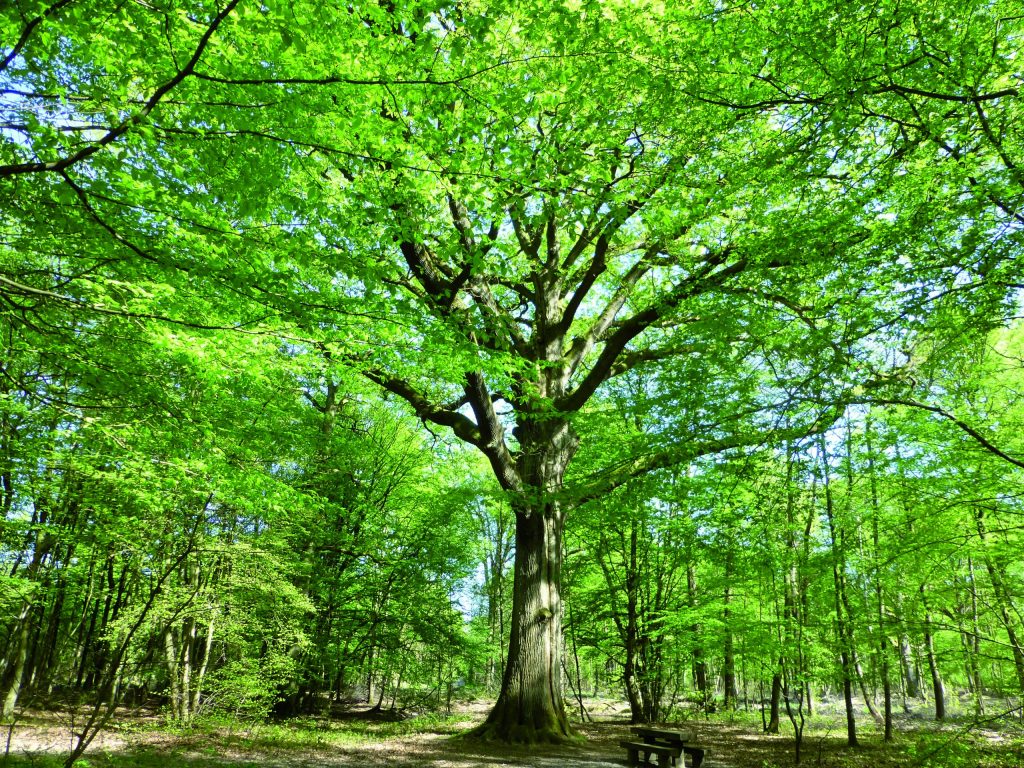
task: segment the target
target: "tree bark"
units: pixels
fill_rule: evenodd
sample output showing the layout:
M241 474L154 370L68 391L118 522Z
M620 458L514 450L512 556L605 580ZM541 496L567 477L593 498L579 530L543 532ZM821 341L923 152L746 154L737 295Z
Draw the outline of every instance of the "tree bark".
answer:
M941 721L945 719L945 695L944 684L937 663L934 647L931 616L926 595L926 587L923 583L920 588L924 622L923 627L926 655L932 682L936 720Z
M771 686L769 719L765 727L765 733L778 734L780 727L780 705L783 688L783 682L781 670L785 660L784 658L780 660L780 669L772 676Z
M899 643L900 660L905 686L905 696L911 698L921 698L921 685L909 637L904 631L900 636Z
M692 652L694 684L701 698L702 707L706 709L709 703L708 681L707 666L704 660L702 643L703 631L702 625L698 622L690 626L692 637ZM688 605L691 611L696 611L698 604L698 595L695 566L691 558L687 564L687 591Z
M867 453L872 513L872 566L875 590L875 601L876 617L878 625L877 656L883 688L883 702L884 710L883 725L885 742L891 742L893 737L892 706L892 698L888 641L886 631L882 579L880 533L879 523L880 507L873 451L871 439L871 423L870 414L865 422L865 440Z
M969 579L970 625L970 634L965 639L967 646L969 675L975 698L975 714L979 717L983 715L985 710L984 701L984 686L981 671L979 620L977 592L977 586L974 567L972 558L968 557L967 562Z
M12 641L13 647L6 660L7 664L7 670L0 682L0 720L5 720L12 717L21 692L28 655L29 635L31 624L28 618L31 611L31 604L27 601L19 617L20 626Z
M635 724L650 723L649 719L646 715L641 689L639 683L638 666L640 662L640 649L638 605L639 575L637 564L638 533L635 519L630 522L630 543L627 558L625 579L626 609L624 640L625 658L623 674L625 688L631 712L631 722ZM611 589L610 574L604 569Z
M555 503L541 510L516 510L516 539L510 645L500 696L485 723L475 730L475 734L490 739L522 743L562 742L572 737L563 700L561 678L562 641L562 609L560 588L564 515Z
M735 667L734 635L731 623L731 580L733 576L733 565L732 546L730 542L725 562L725 586L723 596L723 622L724 628L722 681L723 679L724 696L723 707L727 710L736 707L738 696Z
M834 590L834 606L842 677L847 729L847 742L850 747L858 746L853 698L853 688L855 673L854 659L852 657L852 640L848 624L848 618L843 611L845 583L844 571L845 563L843 548L843 538L835 520L835 512L824 440L820 444L824 486L826 515L830 531Z

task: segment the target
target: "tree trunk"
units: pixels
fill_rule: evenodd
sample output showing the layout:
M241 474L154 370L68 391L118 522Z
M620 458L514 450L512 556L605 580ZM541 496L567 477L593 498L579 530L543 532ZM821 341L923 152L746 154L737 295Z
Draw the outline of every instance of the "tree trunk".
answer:
M215 632L215 614L211 611L209 620L206 630L206 634L201 647L196 652L196 666L193 685L191 692L190 709L194 717L198 712L200 707L202 694L202 687L204 683L210 659Z
M778 734L780 727L780 707L783 685L782 674L781 670L784 663L784 658L780 662L780 669L776 671L772 678L769 719L765 727L765 733Z
M562 612L560 587L564 517L559 507L551 502L542 510L516 510L516 539L510 645L500 696L488 718L474 733L484 738L523 743L562 742L572 737L563 701L561 678L562 643Z
M979 620L977 593L977 586L974 567L972 558L968 557L967 563L970 582L969 598L970 602L970 633L967 639L969 664L969 674L975 698L975 714L979 717L984 714L984 686L981 673L981 666Z
M841 571L841 587L840 594L846 618L847 645L853 670L864 701L869 713L878 725L883 725L884 721L874 702L873 692L868 691L857 649L857 643L855 637L857 624L847 588L847 570L845 538L845 527L840 528L840 539L844 542L839 551ZM853 439L851 421L848 425L848 432L846 441L846 498L844 519L853 519L852 506L855 490L855 482L852 457Z
M723 706L726 710L735 708L738 697L735 668L735 662L734 635L731 623L731 593L730 582L732 575L732 558L730 553L726 560L726 584L723 596L723 621L724 629L723 652L723 664L722 675L724 694Z
M875 591L875 604L878 633L876 652L883 688L884 716L883 720L884 742L892 742L892 697L890 673L888 641L886 635L882 578L879 520L880 508L871 436L871 421L869 415L865 423L865 439L867 451L872 511L872 566Z
M0 720L6 720L12 716L21 692L25 669L28 657L29 634L32 622L28 618L31 611L31 603L26 603L19 617L20 626L12 641L13 646L6 660L7 666L5 673L0 681Z
M1018 634L1016 624L1011 612L1018 613L1012 599L1012 592L1006 585L1005 573L1001 563L997 562L988 548L987 533L984 523L984 510L978 509L976 515L976 523L985 563L989 576L998 609L996 612L1007 634L1019 690L1024 694L1024 643Z
M842 677L847 729L847 742L850 747L858 746L853 698L853 688L855 673L854 660L852 656L852 640L848 624L848 618L843 611L845 583L845 559L841 531L836 524L834 503L831 488L825 445L823 438L820 442L825 498L825 507L831 542L834 591L834 607Z
M926 587L923 583L920 588L924 619L923 630L927 660L932 681L932 685L935 702L935 719L941 721L945 719L945 696L944 685L938 667L934 647L931 616L926 596Z
M702 707L706 709L709 701L707 666L703 658L703 649L702 645L703 627L699 622L691 625L693 671L694 685L701 698ZM698 606L698 599L695 564L690 560L687 564L687 586L688 606L694 612Z
M639 634L639 618L637 609L640 575L637 568L637 529L636 520L632 520L630 526L630 547L626 569L626 622L624 642L626 650L626 663L623 668L623 681L626 686L626 697L630 703L630 723L650 723L644 713L643 698L640 688L638 672L640 639ZM610 574L605 567L605 575L609 580L608 587L611 589Z
M899 640L900 661L905 685L905 696L911 698L921 698L921 689L920 682L909 637L906 633L901 633Z
M178 720L184 719L183 700L183 694L181 689L179 667L179 651L175 640L173 627L168 626L164 635L164 647L169 679L169 695L173 717Z

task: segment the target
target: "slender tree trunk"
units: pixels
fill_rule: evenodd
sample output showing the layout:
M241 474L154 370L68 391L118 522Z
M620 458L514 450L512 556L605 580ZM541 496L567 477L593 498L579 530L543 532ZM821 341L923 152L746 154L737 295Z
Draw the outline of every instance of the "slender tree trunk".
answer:
M848 643L848 649L857 684L870 715L880 726L884 722L875 705L873 694L868 690L857 648L855 615L849 597L847 578L845 537L846 533L844 525L840 530L840 538L843 542L840 552L840 594L846 618L846 631ZM853 437L852 422L848 422L846 444L846 498L844 519L853 519L852 506L855 489L852 454L853 446Z
M185 625L182 632L179 667L181 679L180 719L186 723L190 723L193 714L190 709L193 671L192 666L192 654L196 639L196 623L194 617L188 617L185 621Z
M22 602L19 613L14 625L16 629L3 665L0 665L0 719L10 717L13 713L23 689L30 660L30 648L33 627L38 623L35 589ZM45 560L53 545L53 538L49 535L40 535L37 531L27 543L32 545L33 551L31 561L23 573L23 578L30 583L44 580L37 575L43 567ZM45 510L37 518L41 525L45 520Z
M723 619L724 629L723 652L723 666L722 675L724 694L724 700L723 705L725 709L735 708L738 696L735 667L734 635L731 622L731 580L733 576L733 559L730 543L730 548L726 555L725 566L725 587L723 597Z
M941 721L945 719L945 694L944 685L939 671L935 654L932 629L932 620L926 595L926 587L923 583L920 588L924 622L923 626L926 655L932 682L936 720Z
M574 693L577 699L581 722L585 722L592 719L584 706L581 667L578 650L577 633L577 627L572 616L571 603L567 601L567 612L570 628L570 635L574 666L574 675L569 679L575 678Z
M976 525L983 548L984 560L998 608L997 614L1007 634L1019 691L1024 695L1024 645L1019 634L1017 625L1012 614L1016 610L1010 590L1006 585L1005 574L1001 564L997 562L987 548L987 533L984 521L984 510L978 509L976 515Z
M780 706L783 689L781 668L784 663L784 658L780 660L780 669L772 676L771 686L769 720L765 726L765 732L775 734L779 733L780 723Z
M825 445L822 438L820 445L824 484L826 515L830 531L832 555L832 564L834 588L834 606L840 658L847 729L847 742L850 747L858 746L853 698L854 671L854 661L851 656L852 645L846 617L843 610L844 574L844 559L842 549L842 536L837 531L833 498L831 489Z
M869 415L865 423L865 440L867 452L872 512L873 577L875 590L875 604L878 638L876 647L879 671L882 680L884 713L883 724L885 742L892 742L892 695L889 662L889 652L884 611L881 559L879 517L881 509L878 496L877 481L871 437L871 420Z
M703 651L702 640L703 630L700 623L696 623L691 626L691 636L694 685L701 698L702 706L706 709L709 702L708 680L707 667L703 657ZM687 589L688 605L692 612L698 608L698 598L695 566L691 559L687 564Z
M644 714L643 698L638 679L638 666L640 661L638 615L639 574L637 564L638 537L636 522L631 520L629 547L627 558L625 580L626 606L624 646L625 656L623 675L625 689L631 712L631 722L637 724L650 722ZM606 576L610 578L607 568Z
M921 685L909 636L905 633L901 633L899 640L900 661L904 680L906 696L913 699L921 698Z
M970 622L970 632L967 639L969 663L969 672L975 697L975 712L977 716L983 715L985 710L984 701L984 686L981 671L980 640L977 589L973 559L969 557L967 561L969 581Z
M786 454L785 559L785 568L783 576L783 633L784 649L779 659L779 666L772 680L770 716L766 731L770 733L778 733L780 726L780 705L782 697L786 697L787 715L794 724L788 681L791 675L786 670L803 670L798 658L802 655L798 647L798 639L801 635L800 594L800 557L797 534L800 529L796 519L797 501L794 479L795 457L792 443L787 443ZM801 691L800 716L803 717L803 702L802 687L797 685ZM797 656L790 665L787 660L787 653ZM800 758L798 748L797 763Z
M190 697L190 709L194 716L200 708L202 690L208 667L214 638L215 622L215 616L211 613L204 638L201 647L196 650L196 666L193 685Z
M811 500L807 507L807 513L803 530L801 565L806 569L811 559L812 535L818 517L817 492L818 486L817 475L813 474L811 485ZM810 578L806 572L799 574L798 589L795 595L798 600L799 621L797 625L802 639L811 615L810 604ZM811 675L807 674L806 664L801 663L800 670L805 676L803 683L803 698L806 705L806 711L807 717L815 717L815 690L811 679Z
M3 675L0 679L0 720L4 720L12 716L21 693L25 669L27 664L29 649L29 636L32 623L28 618L32 608L31 603L26 602L16 623L17 629L13 637L12 646L5 660L6 664Z
M179 665L179 650L175 641L173 627L168 627L164 634L164 647L169 679L171 708L174 718L178 720L184 719L183 701L184 697L181 687Z
M508 517L505 505L500 503L492 509L481 508L478 513L481 533L489 541L484 563L485 593L487 597L488 637L488 653L485 673L487 690L494 690L504 671L504 593L505 567L509 554Z

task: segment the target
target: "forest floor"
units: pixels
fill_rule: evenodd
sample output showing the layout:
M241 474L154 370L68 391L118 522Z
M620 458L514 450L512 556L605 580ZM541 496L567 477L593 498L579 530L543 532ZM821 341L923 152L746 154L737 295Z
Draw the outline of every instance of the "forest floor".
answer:
M597 721L576 726L584 738L577 744L554 747L522 747L488 744L458 737L484 717L488 703L479 702L460 705L450 716L382 717L355 710L327 719L301 719L246 726L238 723L204 724L188 730L170 727L157 713L127 712L97 737L79 768L299 768L386 765L401 768L561 768L608 768L625 764L618 742L629 735L628 717L617 707L594 707ZM860 724L862 747L853 750L846 746L844 721L832 712L814 717L805 732L802 766L817 768L1017 768L1024 766L1024 728L1018 719L981 720L954 717L940 726L921 717L901 716L896 741L883 745L878 728L870 720ZM764 735L758 712L739 712L689 719L671 724L693 732L697 742L708 750L705 768L781 768L794 765L793 734L785 721L781 735ZM70 747L75 714L70 710L24 712L13 726L3 726L0 735L8 745L0 758L0 768L49 768L61 765Z

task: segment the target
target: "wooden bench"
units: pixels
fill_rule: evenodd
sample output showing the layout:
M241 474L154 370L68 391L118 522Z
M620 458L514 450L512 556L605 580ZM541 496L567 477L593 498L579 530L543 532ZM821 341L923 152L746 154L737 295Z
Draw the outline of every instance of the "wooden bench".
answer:
M635 726L631 730L643 739L645 744L671 747L677 752L672 764L676 764L676 758L680 758L684 755L690 755L691 768L700 768L703 762L706 750L702 747L692 744L693 734L684 731L663 729L646 726ZM686 762L680 759L679 764L683 764Z
M619 743L627 752L628 764L632 766L638 765L642 762L647 763L651 755L657 755L660 768L669 768L675 765L676 761L680 756L680 749L666 744L659 744L644 742L623 741ZM641 762L639 757L640 753L644 755Z

